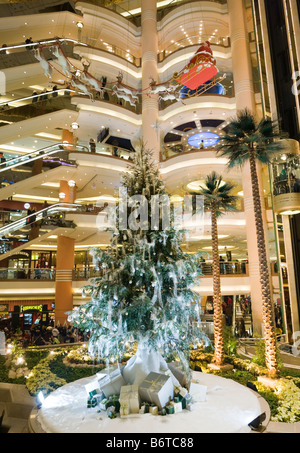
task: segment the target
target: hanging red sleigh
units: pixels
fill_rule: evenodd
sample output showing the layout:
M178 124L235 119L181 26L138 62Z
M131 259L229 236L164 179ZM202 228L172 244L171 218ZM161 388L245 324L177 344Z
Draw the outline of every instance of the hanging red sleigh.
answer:
M200 46L200 47L192 58L183 70L178 74L174 74L174 79L191 90L195 90L209 80L216 76L218 72L216 65L216 61L213 56L213 53L210 47L210 43L207 41L204 45Z

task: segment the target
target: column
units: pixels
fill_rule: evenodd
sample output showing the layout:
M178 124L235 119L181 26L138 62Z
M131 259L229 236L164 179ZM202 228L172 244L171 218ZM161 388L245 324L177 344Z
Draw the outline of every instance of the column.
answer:
M76 141L74 138L74 133L66 129L63 129L62 132L62 142L65 143L69 143L70 145L74 145ZM67 147L67 145L65 149L72 151L74 148L74 146Z
M74 265L74 239L63 236L58 236L57 243L56 272L56 282L55 305L55 326L59 322L61 326L67 319L66 311L67 312L73 309L72 273Z
M76 199L76 185L75 181L71 180L70 181L62 180L60 181L59 200L59 201L65 203L74 203Z
M141 27L142 35L141 39L142 51L142 90L148 90L152 77L156 83L159 83L158 76L157 56L158 52L157 14L156 0L142 0L141 5ZM146 148L153 151L153 158L158 161L160 160L160 135L158 127L158 118L159 114L158 101L158 95L154 95L148 96L143 93L142 100L142 130L143 142Z
M228 0L228 7L230 27L233 72L237 111L248 108L250 112L256 116L256 106L252 75L252 70L247 29L245 4L243 0ZM253 198L250 173L250 166L247 162L242 171L246 226L249 268L249 275L251 291L252 314L253 320L253 332L262 335L262 326L263 322L262 313L261 287L260 280L258 250L256 234L255 218ZM261 167L258 163L257 169L261 192L260 195L263 214L265 218L265 207L264 198L262 190L262 172ZM265 233L267 233L267 225L264 221Z

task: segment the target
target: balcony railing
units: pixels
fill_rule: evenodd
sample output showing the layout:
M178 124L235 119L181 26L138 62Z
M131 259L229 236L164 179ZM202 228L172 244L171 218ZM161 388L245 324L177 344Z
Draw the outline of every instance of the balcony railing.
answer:
M37 280L44 280L55 281L56 270L47 268L43 269L38 268L32 269L0 268L0 280L14 280L18 279ZM248 263L240 262L225 262L220 264L220 269L221 277L240 276L248 276ZM78 281L101 277L103 275L103 271L92 267L83 267L79 268L73 269L73 281ZM211 278L213 274L212 263L201 263L199 271L200 271L200 278L210 277Z
M13 280L25 280L23 279L32 280L38 280L55 281L56 271L51 269L46 269L40 268L30 269L0 268L0 281Z
M220 262L220 272L221 276L247 276L249 275L248 270L248 263L244 262ZM206 263L201 263L200 268L201 273L203 277L211 277L213 274L213 265L214 264L205 262Z

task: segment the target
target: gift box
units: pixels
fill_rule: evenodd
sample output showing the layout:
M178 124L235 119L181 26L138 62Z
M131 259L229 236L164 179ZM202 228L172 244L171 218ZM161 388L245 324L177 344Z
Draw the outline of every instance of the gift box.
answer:
M94 397L90 397L89 399L88 397L87 404L87 408L93 408L97 406L98 404L98 402L96 398Z
M111 407L114 407L116 413L120 411L120 403L119 396L117 395L113 395L106 399L105 406L105 408L106 410Z
M139 389L140 396L143 401L147 401L154 404L158 406L159 410L166 406L169 401L173 399L174 394L174 390L172 380L170 377L159 373L152 372L141 382Z
M191 381L189 377L184 370L182 365L180 362L174 361L176 362L172 362L168 363L168 366L170 370L177 380L182 387L186 387L188 390Z
M149 408L149 412L153 415L158 415L158 407L156 406L150 406Z
M182 404L181 402L176 402L174 401L170 403L174 408L174 412L175 414L181 412L182 412L183 409Z
M121 370L120 368L116 368L109 373L105 375L98 381L100 388L103 392L106 397L117 394L120 394L121 388L122 386L126 385L125 381L122 375Z
M182 404L182 408L185 409L187 405L187 404L192 402L192 398L191 396L185 388L182 388L174 387L174 391L175 395L174 398L174 402L176 402L180 401Z
M193 411L195 408L194 404L190 403L186 406L186 409L189 411Z
M202 385L192 382L190 385L190 395L192 396L193 402L206 402L207 386Z
M149 413L149 405L150 407L149 403L142 403L140 411L140 413Z
M124 411L129 413L123 414L123 415L127 415L130 413L134 414L138 414L139 412L140 406L140 402L139 389L138 385L129 385L127 386L123 386L121 387L120 398L120 404L121 410L123 406L124 407ZM122 416L122 410L121 411L120 410Z
M175 412L174 406L170 404L169 403L166 407L166 410L167 414L174 414Z

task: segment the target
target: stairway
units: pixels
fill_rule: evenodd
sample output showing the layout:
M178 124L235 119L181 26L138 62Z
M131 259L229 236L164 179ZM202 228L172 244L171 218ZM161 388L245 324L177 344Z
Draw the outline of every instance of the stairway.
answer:
M31 412L36 405L35 398L29 395L28 391L24 385L4 383L0 383L0 413L1 415L4 409L4 417L2 423L2 432L11 433L27 433L28 420Z

